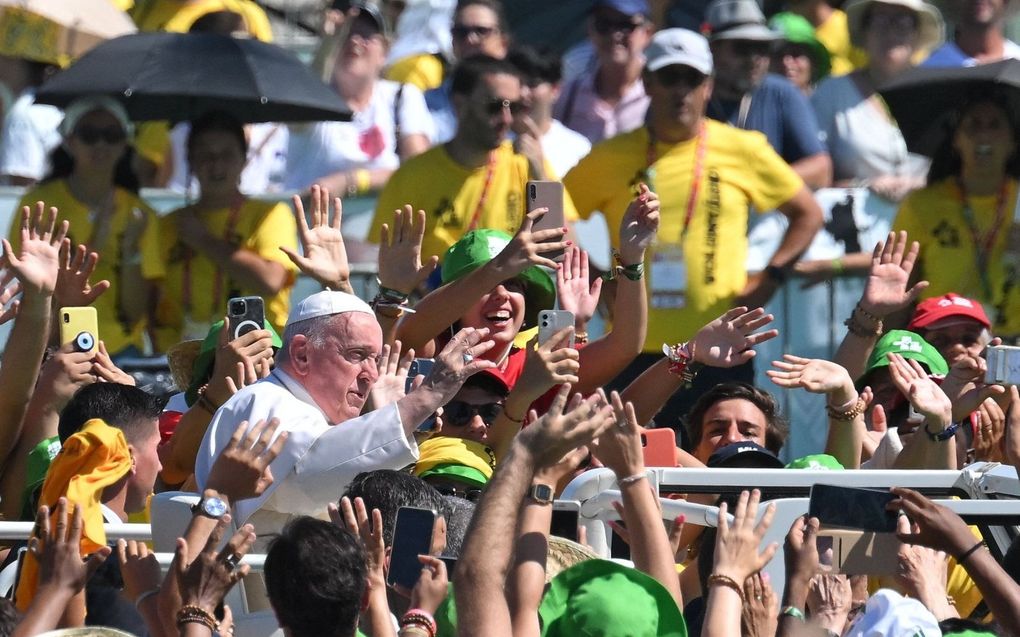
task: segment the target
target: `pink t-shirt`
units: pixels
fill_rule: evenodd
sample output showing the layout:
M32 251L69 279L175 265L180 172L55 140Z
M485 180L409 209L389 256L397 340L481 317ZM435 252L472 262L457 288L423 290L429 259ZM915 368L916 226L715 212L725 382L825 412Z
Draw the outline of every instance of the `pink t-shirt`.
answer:
M622 99L616 105L610 105L599 96L594 88L597 69L593 68L580 74L565 85L554 108L554 117L568 127L585 136L593 144L605 139L639 128L644 122L649 101L640 78L627 88Z

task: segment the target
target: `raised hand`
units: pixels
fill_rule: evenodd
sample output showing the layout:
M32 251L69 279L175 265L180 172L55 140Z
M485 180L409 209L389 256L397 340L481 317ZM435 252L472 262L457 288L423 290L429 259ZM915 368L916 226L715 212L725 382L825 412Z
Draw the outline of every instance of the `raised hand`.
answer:
M391 345L384 343L378 367L378 379L370 390L370 397L371 409L378 409L393 403L404 397L408 373L415 354L414 349L409 349L402 357L401 352L402 343L398 340Z
M350 283L350 269L343 236L341 232L342 206L340 198L334 198L334 212L330 220L328 189L313 184L311 188L311 206L312 226L308 225L300 196L295 195L292 200L303 254L299 254L290 248L283 246L279 247L302 272L315 279L324 286L336 290L353 293Z
M536 468L548 467L557 463L570 451L591 444L593 440L604 433L616 420L602 390L586 398L576 395L568 401L571 390L571 384L564 384L556 395L548 411L540 419L533 410L528 417L533 422L517 436L517 441L534 457Z
M779 605L777 597L766 574L759 572L746 579L743 586L745 602L742 607L742 635L746 637L773 637L777 634L779 613Z
M536 347L530 344L526 356L524 369L512 393L525 398L528 405L556 385L564 383L578 383L577 375L580 367L578 350L567 346L573 328L565 328L544 343Z
M612 470L621 479L640 474L645 470L641 440L641 428L638 424L633 405L629 402L623 403L618 393L614 391L609 396L617 426L608 428L591 446L592 451L604 465Z
M700 329L688 345L689 350L695 361L714 367L733 367L751 360L756 354L752 347L778 336L778 330L772 329L762 332L755 331L773 322L774 316L759 308L750 311L745 307L738 307L730 310Z
M98 344L98 350L93 358L92 371L97 382L108 382L134 386L137 385L134 377L120 369L112 360L105 345L104 341L100 340Z
M149 592L159 590L163 577L155 552L150 552L144 541L118 539L116 550L124 583L123 595L138 606L140 596Z
M742 492L734 510L734 520L732 526L728 523L727 506L725 502L719 506L718 532L715 550L714 574L726 576L739 584L744 582L749 576L761 570L772 558L778 548L777 543L772 543L759 553L759 547L771 523L775 510L774 503L768 506L760 522L755 523L761 492L755 488L750 494L746 491Z
M852 399L855 393L854 383L846 369L836 363L821 359L807 359L790 354L786 354L783 361L774 361L773 364L778 370L767 370L766 373L775 385L785 388L802 388L811 393L822 394L837 394L832 402L838 404L843 404Z
M56 285L54 292L54 303L56 307L75 307L91 305L97 298L111 287L110 281L104 279L92 285L90 280L98 264L99 256L97 252L89 252L85 245L78 245L72 256L71 241L65 238L60 244L59 255L59 266Z
M921 601L940 621L949 617L959 617L947 600L946 589L948 574L948 560L945 552L918 545L903 543L897 554L898 567L895 579L904 593ZM911 525L906 516L899 516L896 529L901 533L910 533Z
M819 624L826 630L841 634L852 604L852 591L850 581L844 574L820 573L811 580L808 590L807 603L813 621ZM945 597L943 589L943 602Z
M247 523L232 536L221 551L217 552L217 546L232 517L228 514L222 516L210 534L204 548L191 563L187 563L186 557L192 554L184 537L177 539L174 576L176 577L183 605L193 605L205 611L213 618L215 610L232 587L249 573L250 565L238 563L252 546L256 538L253 526Z
M411 608L419 608L433 614L447 596L449 576L447 572L445 563L440 559L429 555L419 555L418 559L423 565L422 573L411 592Z
M588 253L575 246L565 252L562 267L556 271L556 286L560 308L573 313L575 320L575 327L579 330L583 330L594 314L598 303L602 285L602 278L596 278L594 282L589 283L589 260Z
M18 277L25 292L32 294L52 294L56 287L59 264L59 249L67 233L69 223L65 220L57 223L58 210L52 206L47 213L43 202L37 202L34 212L27 206L22 209L20 237L21 241L20 252L16 255L11 245L6 239L2 240L3 249L9 266Z
M801 588L805 593L810 581L820 571L820 560L816 540L820 524L818 518L807 518L802 516L796 519L792 525L786 537L784 550L785 570L787 580L789 585Z
M879 242L873 251L872 264L860 303L862 308L869 313L879 317L884 317L909 306L928 285L928 281L921 281L908 289L909 281L921 247L916 240L908 245L907 233L902 231L898 233L890 232L885 242Z
M80 555L80 543L84 525L81 508L76 504L71 506L66 498L62 497L57 502L55 527L51 528L49 507L43 506L38 509L36 521L36 534L29 540L28 549L39 560L39 592L51 588L62 593L76 594L84 589L86 582L111 553L110 547L102 547L83 561ZM70 526L68 520L68 507L72 508Z
M21 284L12 271L7 266L6 256L0 258L0 325L8 322L17 316L20 306L20 300L15 298L21 291Z
M260 380L269 376L272 364L271 359L262 359L253 364L250 360L236 363L234 374L224 378L224 380L227 390L231 396L237 393L246 387L254 384Z
M927 547L957 558L977 544L978 540L971 532L966 523L953 511L932 501L916 491L897 487L890 490L897 498L887 505L887 510L902 511L912 523L909 530L904 527L898 529L896 535L903 542Z
M643 262L645 250L650 246L658 231L660 219L660 204L658 196L648 189L647 185L642 183L639 187L639 194L631 203L626 210L621 223L620 232L620 255L625 265L630 265Z
M426 215L422 209L414 212L409 204L395 211L392 231L388 224L382 224L380 239L378 274L380 285L400 292L406 295L419 288L429 277L438 266L439 256L432 255L423 266L421 259L421 248L425 230Z
M528 212L514 237L493 260L505 278L512 278L532 265L540 265L553 269L560 267L556 262L544 255L565 250L571 246L572 242L563 238L567 231L566 227L543 230L532 231L534 223L548 211L545 207Z
M444 348L435 358L435 363L431 372L425 379L419 389L436 392L442 397L441 404L448 402L457 392L468 377L485 369L490 369L496 366L494 362L479 358L486 352L494 347L495 343L487 338L489 334L488 328L464 328L455 334Z
M270 466L272 462L282 450L288 437L288 431L281 431L274 441L274 436L280 423L278 419L274 418L268 421L261 420L248 430L248 421L242 421L236 428L228 444L212 465L205 486L228 497L231 502L260 496L274 481Z
M331 502L328 506L328 512L333 523L341 529L345 529L360 538L366 554L369 580L373 589L385 590L386 547L383 535L383 519L379 509L372 509L370 517L363 499L359 496L352 501L345 495L340 501L340 508Z
M245 384L249 384L259 377L263 361L269 368L273 361L273 343L272 334L267 330L261 329L248 332L230 341L230 330L226 327L230 322L224 316L224 325L219 334L212 375L205 395L218 406L224 402L240 388L236 382L233 392L228 385L227 379L234 376L240 364L244 370L244 375L234 380L241 380Z
M897 388L910 402L916 411L924 416L928 420L941 423L944 428L951 423L953 406L950 400L934 381L929 378L928 374L918 362L912 359L907 359L898 354L890 353L888 357L890 362L889 368L892 379Z

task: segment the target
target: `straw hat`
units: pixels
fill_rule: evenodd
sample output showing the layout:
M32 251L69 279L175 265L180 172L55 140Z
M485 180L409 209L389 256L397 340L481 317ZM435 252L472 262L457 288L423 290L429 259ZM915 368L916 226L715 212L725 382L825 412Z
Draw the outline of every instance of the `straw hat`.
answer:
M576 565L591 559L600 559L599 555L594 552L591 548L568 539L555 536L549 536L547 546L546 583L550 582L556 575Z
M844 7L848 21L848 29L851 41L854 46L863 47L864 41L864 20L870 6L877 3L903 7L913 11L918 18L918 36L917 49L922 50L932 50L941 44L944 40L944 23L940 12L936 7L922 0L853 0Z
M184 391L190 386L195 362L200 352L203 340L196 339L179 342L175 344L168 349L166 354L170 371L176 387L180 391Z
M39 635L38 637L135 637L130 633L113 628L105 627L88 627L61 629L46 632Z

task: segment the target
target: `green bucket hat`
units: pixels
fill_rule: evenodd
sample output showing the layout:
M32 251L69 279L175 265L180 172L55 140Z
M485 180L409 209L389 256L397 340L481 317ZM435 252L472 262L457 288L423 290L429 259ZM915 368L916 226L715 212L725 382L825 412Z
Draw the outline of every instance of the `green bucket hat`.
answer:
M840 471L846 468L835 458L828 454L812 454L796 459L786 465L786 469L832 470Z
M442 265L441 280L444 285L465 276L490 261L503 250L512 238L509 234L494 229L478 229L468 233L446 251ZM539 311L554 308L556 292L553 280L547 272L538 266L530 266L516 277L525 283L525 325L536 326Z
M889 365L888 353L898 353L905 358L916 360L924 366L930 374L941 375L946 375L949 370L946 361L938 351L918 334L904 330L890 330L877 343L867 362L865 371L858 380L858 387L862 386L871 373L875 370Z
M188 405L192 406L198 399L198 389L206 384L213 368L216 351L220 337L220 333L224 326L224 320L221 319L212 325L201 345L193 366L191 382L185 393L185 398ZM270 332L274 349L282 347L282 339L269 322L264 320L264 329Z
M539 609L543 637L687 637L687 631L682 613L665 587L643 572L606 560L594 559L579 563L556 576L551 582Z
M782 34L785 41L792 43L805 45L811 50L813 63L812 78L815 82L829 75L831 71L831 58L828 49L817 39L815 29L808 20L801 16L790 12L781 12L774 15L769 22L769 26Z

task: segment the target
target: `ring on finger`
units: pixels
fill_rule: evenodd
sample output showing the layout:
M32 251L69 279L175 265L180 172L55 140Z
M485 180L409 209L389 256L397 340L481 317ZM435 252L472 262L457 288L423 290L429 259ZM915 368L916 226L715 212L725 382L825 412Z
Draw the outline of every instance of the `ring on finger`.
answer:
M463 361L465 364L469 364L474 360L474 356L468 352L464 352L462 357Z
M237 566L243 557L235 553L228 555L225 559L225 564L228 571L233 571Z

